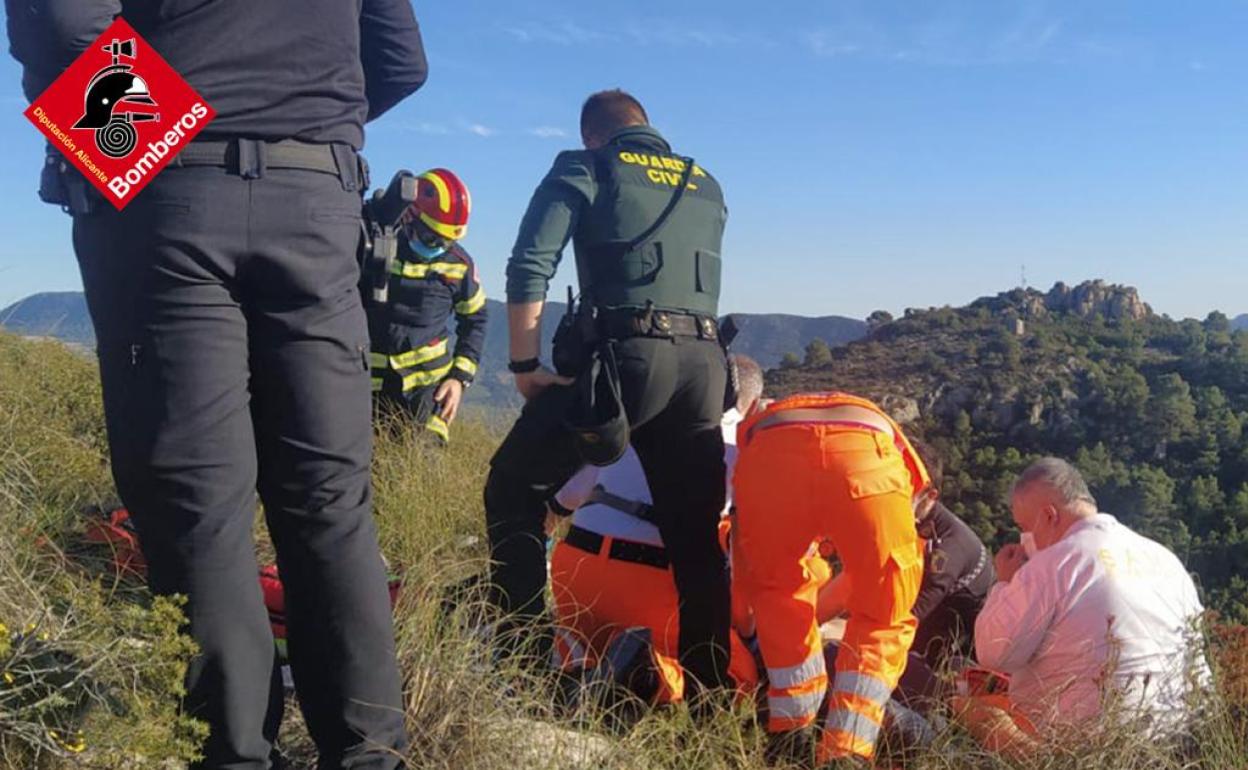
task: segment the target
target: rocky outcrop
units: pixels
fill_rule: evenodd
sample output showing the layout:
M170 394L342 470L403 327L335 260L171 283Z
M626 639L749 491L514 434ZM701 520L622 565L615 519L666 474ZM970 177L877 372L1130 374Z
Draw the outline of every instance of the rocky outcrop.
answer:
M896 394L888 394L879 399L879 405L900 425L906 425L917 421L920 417L920 409L916 399Z
M1126 319L1139 320L1152 315L1152 309L1140 299L1138 292L1134 287L1107 284L1099 279L1082 283L1072 288L1061 282L1057 283L1045 297L1045 306L1051 312L1072 314L1084 318L1099 316L1109 319Z
M1034 289L1016 289L991 297L980 298L971 307L986 307L995 313L1007 316L1038 319L1051 314L1066 314L1084 318L1100 317L1112 320L1128 319L1139 320L1154 315L1151 307L1140 299L1138 292L1134 287L1110 284L1098 279L1084 282L1072 287L1062 282L1057 282L1047 294Z

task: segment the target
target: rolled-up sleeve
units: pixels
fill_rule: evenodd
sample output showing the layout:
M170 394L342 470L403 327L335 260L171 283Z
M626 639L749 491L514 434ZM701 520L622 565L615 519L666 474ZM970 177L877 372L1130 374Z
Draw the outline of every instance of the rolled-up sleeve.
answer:
M1034 561L1023 566L1009 583L998 583L992 588L975 624L975 646L978 662L983 666L1007 673L1013 673L1027 664L1039 648L1054 620L1056 609L1056 579L1044 565Z
M565 483L555 496L556 502L566 510L573 511L588 503L598 479L601 468L591 465L586 465Z
M593 201L595 189L589 153L568 151L560 154L532 197L522 221L507 267L506 295L509 303L537 302L545 299L550 283L556 272L564 249L576 230L581 211Z
M427 79L428 67L420 30L409 0L364 0L360 18L360 52L364 73L368 111L367 120L374 120L421 87Z

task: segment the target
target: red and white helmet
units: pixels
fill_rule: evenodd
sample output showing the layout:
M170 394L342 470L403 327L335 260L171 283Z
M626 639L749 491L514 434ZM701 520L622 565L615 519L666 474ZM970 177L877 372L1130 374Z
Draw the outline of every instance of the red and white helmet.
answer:
M419 175L416 200L409 206L405 221L418 220L437 235L450 241L459 241L466 233L471 205L470 194L465 184L451 171L441 168L434 168Z

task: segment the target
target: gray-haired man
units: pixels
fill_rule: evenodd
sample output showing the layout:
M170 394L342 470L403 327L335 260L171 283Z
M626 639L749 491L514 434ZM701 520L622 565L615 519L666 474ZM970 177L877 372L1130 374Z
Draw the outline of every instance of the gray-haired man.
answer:
M995 558L999 581L990 593L974 629L978 662L1011 676L1007 710L1019 729L1017 739L1000 747L1013 754L1059 731L1093 726L1103 716L1141 719L1143 728L1155 734L1182 727L1189 712L1190 681L1208 681L1208 666L1194 642L1194 626L1203 610L1191 577L1176 556L1163 546L1130 530L1108 514L1101 513L1079 470L1059 458L1043 458L1025 469L1010 495L1013 517L1023 534L1023 543L1006 545ZM1106 707L1109 703L1118 704L1111 715Z

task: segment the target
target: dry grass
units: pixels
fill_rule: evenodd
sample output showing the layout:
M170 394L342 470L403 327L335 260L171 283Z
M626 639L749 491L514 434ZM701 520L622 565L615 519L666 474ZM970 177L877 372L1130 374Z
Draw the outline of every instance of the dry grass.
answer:
M43 694L55 689L57 696L31 707L0 685L0 768L123 767L177 767L192 749L195 726L179 718L172 706L189 647L175 636L176 607L149 602L143 590L114 580L77 545L81 507L113 500L93 365L53 343L31 343L0 335L0 618L13 632L35 622L38 644L0 640L0 663L38 673ZM455 426L452 445L443 451L391 424L378 430L374 475L377 513L384 550L393 569L406 579L396 616L414 768L761 768L763 736L744 710L721 710L709 725L694 726L684 707L653 712L636 721L615 720L613 711L590 703L572 714L555 713L555 681L495 663L490 644L479 632L483 613L481 597L471 595L449 614L443 607L445 588L483 569L486 560L481 495L488 460L502 427L474 417ZM1248 768L1248 722L1218 705L1201 721L1193 754L1158 745L1127 729L1060 744L1032 761L1010 764L982 752L957 728L946 729L923 756L906 758L905 766L922 770L1122 768L1126 770L1220 770ZM314 756L293 708L282 736L282 749L296 767L313 767ZM1230 635L1220 641L1229 665L1242 665L1247 639ZM74 754L46 730L81 731L88 749ZM1248 699L1239 684L1225 694Z

